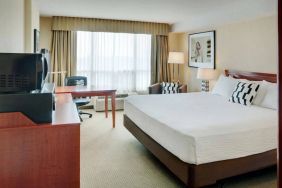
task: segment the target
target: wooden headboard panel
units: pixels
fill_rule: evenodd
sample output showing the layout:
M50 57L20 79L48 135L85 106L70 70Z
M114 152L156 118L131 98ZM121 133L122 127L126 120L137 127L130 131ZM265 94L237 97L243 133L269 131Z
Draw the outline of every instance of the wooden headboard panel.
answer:
M246 79L254 81L258 81L265 80L269 82L276 83L277 81L277 75L275 74L266 73L250 72L245 71L229 70L225 70L225 74L226 76L230 76L237 79Z

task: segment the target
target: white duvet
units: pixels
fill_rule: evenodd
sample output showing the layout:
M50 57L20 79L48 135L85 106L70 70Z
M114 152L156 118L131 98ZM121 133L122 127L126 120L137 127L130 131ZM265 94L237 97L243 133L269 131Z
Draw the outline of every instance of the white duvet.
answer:
M200 164L242 157L260 153L277 148L278 120L278 115L276 110L259 107L254 105L249 107L229 102L223 97L206 93L195 93L164 95L141 95L131 96L125 99L125 114L140 128L161 145L180 159L185 162L193 164Z

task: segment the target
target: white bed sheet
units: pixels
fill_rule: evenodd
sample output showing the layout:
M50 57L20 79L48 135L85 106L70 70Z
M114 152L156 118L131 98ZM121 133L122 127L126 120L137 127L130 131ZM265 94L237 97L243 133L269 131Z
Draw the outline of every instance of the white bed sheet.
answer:
M207 93L199 92L195 93L166 95L141 95L131 96L125 99L125 114L140 128L161 145L180 159L185 162L192 164L201 164L218 161L237 158L260 153L277 148L278 120L278 115L276 110L259 107L254 105L249 107L228 102L224 97Z

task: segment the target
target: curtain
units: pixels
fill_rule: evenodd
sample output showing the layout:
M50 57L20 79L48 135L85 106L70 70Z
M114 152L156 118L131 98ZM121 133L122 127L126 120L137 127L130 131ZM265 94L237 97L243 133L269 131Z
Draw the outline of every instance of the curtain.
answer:
M68 31L52 31L51 55L51 82L54 82L57 86L61 86L64 85L64 80L65 76L68 76L75 75L76 69L76 32Z
M104 32L127 33L142 34L163 35L167 35L170 31L170 25L164 23L144 22L136 21L118 20L102 19L90 18L68 17L61 17L55 16L54 18L53 16L52 30L71 31L81 31L100 32Z
M168 36L154 35L152 37L152 50L151 55L152 53L151 64L151 84L162 82L170 82L171 80L171 74L170 67L168 63Z
M116 33L96 32L87 32L79 31L77 34L77 75L88 76L88 84L97 89L111 88L116 89L119 93L138 92L146 91L150 84L151 74L151 35L141 34Z

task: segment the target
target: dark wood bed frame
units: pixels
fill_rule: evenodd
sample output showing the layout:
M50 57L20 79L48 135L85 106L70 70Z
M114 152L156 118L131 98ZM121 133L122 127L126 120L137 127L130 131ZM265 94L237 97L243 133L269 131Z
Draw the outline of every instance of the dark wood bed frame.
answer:
M276 149L268 151L258 154L240 158L220 161L197 165L184 162L178 158L173 154L160 145L153 139L140 129L131 119L124 115L124 125L140 142L174 174L187 186L190 188L202 187L203 186L215 184L219 180L238 175L262 169L267 167L272 166L277 164L277 151ZM235 78L245 79L258 81L261 80L265 80L271 82L277 82L277 75L275 74L248 72L229 70L225 70L226 76L231 76Z

